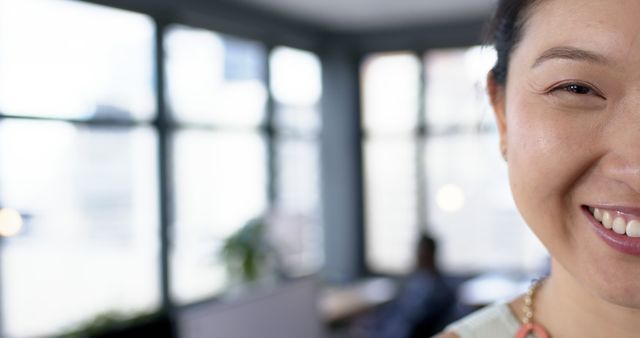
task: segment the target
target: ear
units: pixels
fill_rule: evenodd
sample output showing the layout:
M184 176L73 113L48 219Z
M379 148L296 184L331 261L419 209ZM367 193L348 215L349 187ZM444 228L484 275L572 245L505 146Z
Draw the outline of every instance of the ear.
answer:
M492 72L490 71L487 76L487 89L491 105L493 109L496 120L500 138L500 148L502 155L505 160L507 159L507 128L505 106L505 87L497 82Z

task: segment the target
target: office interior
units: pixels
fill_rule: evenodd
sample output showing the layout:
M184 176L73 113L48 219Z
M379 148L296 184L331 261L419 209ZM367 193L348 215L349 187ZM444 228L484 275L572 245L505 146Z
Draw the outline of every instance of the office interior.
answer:
M485 27L495 0L424 1L299 0L0 0L0 336L10 338L42 337L341 338L373 336L361 327L382 321L405 290L405 281L416 269L416 247L422 233L437 240L436 265L457 296L450 303L463 313L516 295L547 268L547 253L521 220L510 196L506 166L499 153L497 132L484 87L485 75L495 61L494 49L483 45Z

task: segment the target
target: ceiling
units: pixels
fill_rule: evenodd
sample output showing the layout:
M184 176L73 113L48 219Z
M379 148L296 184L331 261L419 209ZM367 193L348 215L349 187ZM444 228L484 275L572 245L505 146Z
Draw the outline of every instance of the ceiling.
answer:
M385 30L434 23L471 18L488 17L496 1L492 0L233 0L232 2L240 3L264 11L270 12L285 17L291 18L328 29L338 31L349 31L353 32L377 30Z

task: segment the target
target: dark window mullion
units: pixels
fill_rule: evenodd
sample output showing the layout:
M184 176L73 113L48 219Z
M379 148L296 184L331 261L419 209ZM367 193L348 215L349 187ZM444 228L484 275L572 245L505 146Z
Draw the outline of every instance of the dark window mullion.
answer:
M426 93L427 81L425 61L424 58L427 53L418 52L420 78L419 76L418 95L418 110L417 127L415 135L416 148L415 160L417 191L417 218L419 229L422 231L428 230L428 195L426 159L426 151L428 136L428 131L426 101Z
M277 173L278 169L277 156L277 138L278 132L276 128L275 116L276 112L276 105L271 86L271 81L272 71L270 65L270 58L274 49L274 45L267 45L266 56L264 60L264 80L267 91L266 116L264 122L264 129L266 137L267 153L267 179L268 185L267 189L268 203L269 207L275 204L278 195L277 188Z
M164 48L164 39L167 23L156 19L154 60L155 68L155 85L157 114L154 124L157 132L158 144L158 174L160 222L159 236L160 242L160 274L161 308L165 314L173 315L174 303L171 296L171 269L170 262L171 240L171 229L174 223L174 209L172 189L174 180L173 173L173 159L171 139L171 132L174 127L166 105L166 76Z

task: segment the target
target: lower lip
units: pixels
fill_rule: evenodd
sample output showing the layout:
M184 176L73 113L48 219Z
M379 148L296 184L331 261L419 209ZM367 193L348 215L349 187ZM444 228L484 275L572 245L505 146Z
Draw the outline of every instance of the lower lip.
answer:
M590 211L585 207L583 209L597 235L608 245L614 249L625 254L636 256L640 256L640 237L629 237L625 235L621 235L609 229L606 229L600 222L595 219Z

